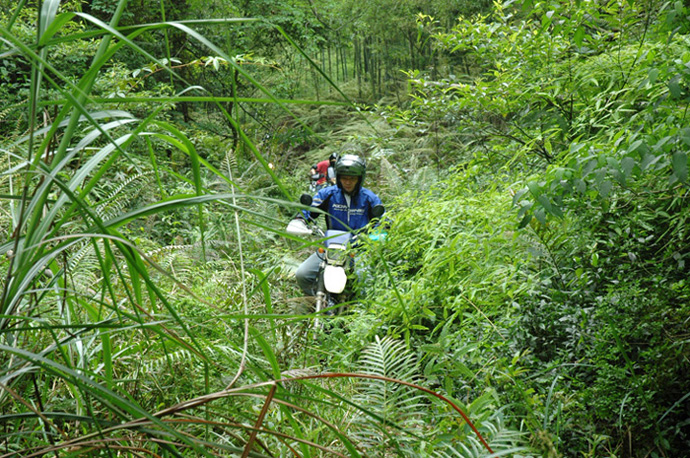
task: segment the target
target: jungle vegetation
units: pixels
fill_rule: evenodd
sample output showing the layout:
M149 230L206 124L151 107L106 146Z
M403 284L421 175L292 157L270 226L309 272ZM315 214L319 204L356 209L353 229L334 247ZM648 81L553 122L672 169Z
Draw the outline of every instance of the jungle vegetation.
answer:
M1 0L0 23L0 457L162 456L533 457L683 457L690 451L690 180L690 2L686 0L454 1L334 0ZM307 187L309 165L340 151L356 152L368 160L367 186L383 197L390 226L385 242L363 246L360 255L368 273L360 294L323 331L312 326L316 316L294 282L293 271L318 243L284 233Z

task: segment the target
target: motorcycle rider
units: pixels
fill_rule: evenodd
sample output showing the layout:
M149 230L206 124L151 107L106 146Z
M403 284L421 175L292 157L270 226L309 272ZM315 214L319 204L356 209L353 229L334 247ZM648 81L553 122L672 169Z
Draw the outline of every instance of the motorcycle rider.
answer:
M339 156L337 153L332 153L328 160L324 160L319 162L313 167L319 175L319 177L316 183L316 189L319 190L323 187L332 185L336 184L335 172L334 169L335 164Z
M366 226L373 219L372 210L376 205L381 205L381 200L375 193L363 186L366 173L366 162L360 156L352 154L345 154L337 159L335 164L336 180L336 186L330 186L323 188L317 192L313 199L312 206L325 212L326 224L328 229L347 231L355 234ZM316 251L300 265L296 272L297 283L306 295L314 295L314 290L319 272L320 258ZM312 221L319 216L318 212L304 210L296 217L308 221Z
M326 177L326 181L327 185L337 185L336 176L335 165L339 157L339 153L332 153L329 157L329 165L327 171Z
M318 185L318 181L322 179L322 175L317 171L317 165L315 164L311 166L309 174L310 181L309 190L311 192L315 192L319 190L324 186Z

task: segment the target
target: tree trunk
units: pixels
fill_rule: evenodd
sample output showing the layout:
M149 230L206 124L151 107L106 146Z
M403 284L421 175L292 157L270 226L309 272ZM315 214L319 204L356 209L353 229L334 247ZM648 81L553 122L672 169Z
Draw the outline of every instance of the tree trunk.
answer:
M313 78L314 85L316 96L316 100L319 101L320 99L320 91L318 73L313 67L314 66L310 66L312 78Z
M335 71L336 81L341 81L341 66L342 66L340 50L340 41L336 36L336 42L334 43L335 47L334 54L335 52Z
M358 95L361 99L362 96L362 82L361 78L362 72L362 57L361 42L357 37L353 41L355 50L354 51L354 70L357 82Z
M371 60L369 67L370 67L370 73L372 96L374 98L376 98L376 94L378 94L377 86L378 78L377 72L379 64L379 60L378 53L375 49L370 49L369 54L370 52Z
M321 62L321 68L324 73L326 73L326 56L325 51L323 47L320 48Z
M328 72L329 78L334 79L332 68L331 44L330 42L329 42L327 49L328 68ZM337 79L337 74L336 77Z
M417 59L417 55L415 51L415 47L414 44L415 38L412 33L408 34L408 39L410 58L411 66L414 70L420 68L420 64Z

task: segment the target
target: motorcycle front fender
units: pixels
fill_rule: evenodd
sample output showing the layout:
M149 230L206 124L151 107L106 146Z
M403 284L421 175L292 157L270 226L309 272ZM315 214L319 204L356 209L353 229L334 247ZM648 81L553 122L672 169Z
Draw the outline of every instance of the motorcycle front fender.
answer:
M324 280L324 286L327 291L332 294L339 294L343 292L347 283L347 276L345 270L342 266L335 266L329 265L324 268L323 276Z

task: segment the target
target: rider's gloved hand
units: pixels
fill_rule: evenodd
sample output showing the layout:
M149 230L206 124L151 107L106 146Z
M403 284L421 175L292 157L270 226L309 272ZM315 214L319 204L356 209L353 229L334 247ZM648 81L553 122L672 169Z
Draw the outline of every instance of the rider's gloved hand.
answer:
M303 212L297 212L293 218L293 220L297 220L301 221L305 224L309 224L314 223L315 220L310 217L306 218Z

